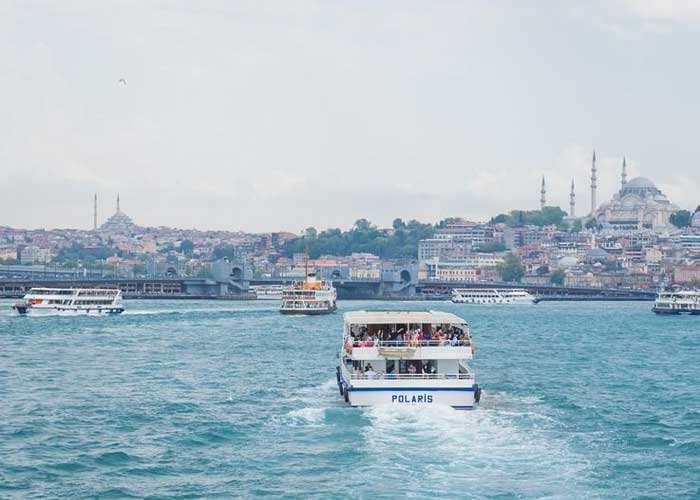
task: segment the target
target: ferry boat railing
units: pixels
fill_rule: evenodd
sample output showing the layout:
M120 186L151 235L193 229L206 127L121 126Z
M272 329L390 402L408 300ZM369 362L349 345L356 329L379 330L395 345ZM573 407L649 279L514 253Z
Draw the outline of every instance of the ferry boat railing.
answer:
M443 340L400 340L388 341L384 340L370 341L354 341L352 344L354 348L381 347L460 347L471 346L472 344L471 340L467 339L463 339L454 341L445 339Z
M473 373L458 373L454 374L436 373L397 374L391 373L376 373L369 375L365 372L350 372L350 378L354 380L473 380L475 377Z

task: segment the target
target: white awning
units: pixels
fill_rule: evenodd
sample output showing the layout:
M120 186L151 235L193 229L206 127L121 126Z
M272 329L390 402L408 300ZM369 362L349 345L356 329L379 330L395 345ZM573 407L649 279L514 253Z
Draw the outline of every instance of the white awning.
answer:
M439 311L352 311L344 314L344 322L351 324L451 324L468 324L465 320L451 313Z

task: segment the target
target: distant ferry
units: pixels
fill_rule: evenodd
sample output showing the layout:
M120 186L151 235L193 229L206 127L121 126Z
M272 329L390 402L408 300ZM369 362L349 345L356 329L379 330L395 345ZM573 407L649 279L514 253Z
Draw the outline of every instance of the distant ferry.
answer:
M473 357L474 347L467 322L454 314L436 311L353 311L345 314L342 344L340 351L340 363L337 369L337 381L340 393L351 406L388 406L401 407L442 405L461 410L472 409L480 401L481 390L476 383L475 374L466 362Z
M255 294L258 300L281 300L283 295L284 287L283 285L258 285L256 286L252 286L251 288Z
M452 302L457 303L484 304L533 304L538 302L537 298L524 289L511 289L495 288L491 289L483 288L458 288L453 290L452 295Z
M326 314L334 312L337 308L337 293L331 282L317 280L315 273L309 272L305 281L296 283L284 289L282 295L282 303L279 311L284 314L292 314L315 315Z
M668 292L662 291L658 295L655 301L652 311L658 314L681 315L700 315L700 291L672 291Z
M67 315L109 315L120 314L124 311L120 289L68 289L46 288L32 288L24 297L22 302L13 305L13 309L21 315L48 315L52 314Z

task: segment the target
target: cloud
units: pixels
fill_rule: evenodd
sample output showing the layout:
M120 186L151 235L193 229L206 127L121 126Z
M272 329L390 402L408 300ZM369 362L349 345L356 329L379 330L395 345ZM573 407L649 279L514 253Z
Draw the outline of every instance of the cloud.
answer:
M696 0L623 0L624 6L635 15L643 18L667 20L700 20L700 3Z

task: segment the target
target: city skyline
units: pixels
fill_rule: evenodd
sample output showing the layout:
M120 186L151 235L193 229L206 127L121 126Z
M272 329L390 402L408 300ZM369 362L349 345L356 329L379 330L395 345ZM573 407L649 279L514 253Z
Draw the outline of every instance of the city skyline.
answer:
M0 125L0 163L7 178L0 188L0 224L16 227L93 227L92 196L100 195L100 224L113 212L105 203L121 193L126 212L139 224L259 232L350 226L359 217L387 227L394 216L431 222L456 214L479 221L512 209L537 209L540 178L546 177L547 205L568 207L572 177L577 187L579 216L587 213L591 150L597 151L598 203L609 199L618 191L622 158L626 159L628 177L647 176L676 204L689 211L699 204L700 180L693 160L700 152L693 135L698 105L693 98L700 74L688 64L687 48L699 41L700 13L686 2L629 1L549 4L545 10L519 3L494 4L483 2L430 6L378 3L371 9L339 3L304 3L267 8L259 4L211 3L206 8L123 4L112 11L84 2L53 6L39 3L7 3L0 7L0 39L7 64L0 72L0 109L13 118Z

